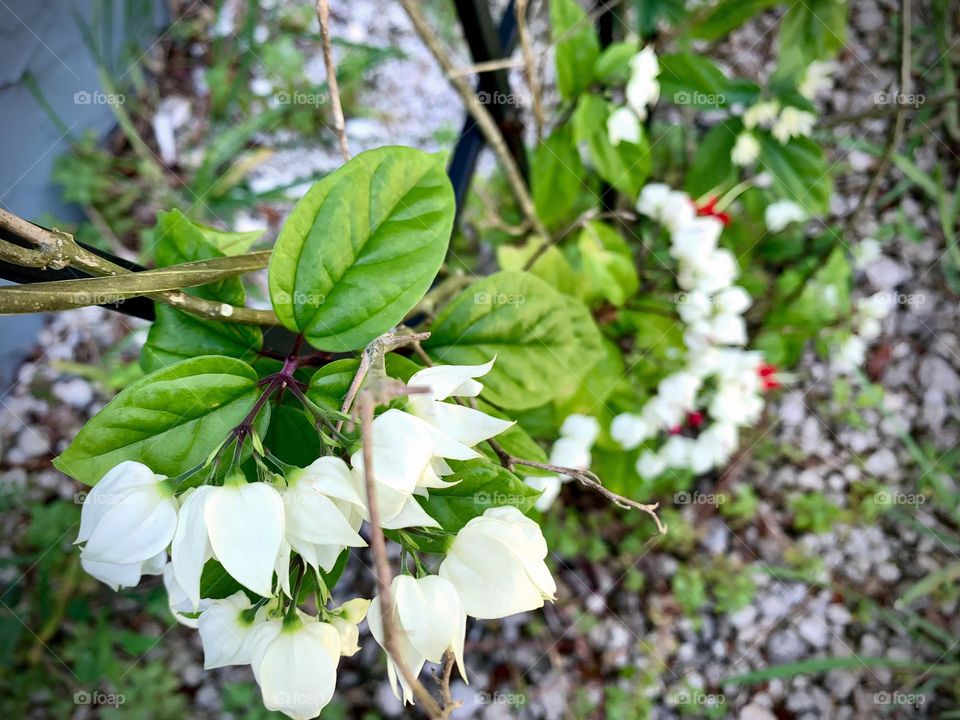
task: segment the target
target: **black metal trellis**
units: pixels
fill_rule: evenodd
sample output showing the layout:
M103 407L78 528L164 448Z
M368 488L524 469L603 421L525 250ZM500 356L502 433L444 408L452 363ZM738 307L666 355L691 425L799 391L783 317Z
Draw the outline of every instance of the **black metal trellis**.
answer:
M516 46L517 30L514 0L510 0L496 29L486 0L454 0L458 16L474 64L508 57ZM494 117L522 173L527 177L527 164L523 143L522 124L517 106L509 101L514 98L506 69L480 72L477 87L478 96ZM485 144L484 138L469 113L465 113L465 119L448 167L448 173L455 192L458 218L463 207L480 152ZM19 284L24 284L91 277L77 268L52 269L32 268L0 261L0 278ZM151 321L155 318L154 302L147 297L134 297L119 303L100 306L131 316ZM265 333L265 344L276 350L287 350L292 344L293 335L286 328L269 328ZM133 272L145 271L145 267L80 242L85 249ZM23 247L33 247L28 239L0 227L0 238Z

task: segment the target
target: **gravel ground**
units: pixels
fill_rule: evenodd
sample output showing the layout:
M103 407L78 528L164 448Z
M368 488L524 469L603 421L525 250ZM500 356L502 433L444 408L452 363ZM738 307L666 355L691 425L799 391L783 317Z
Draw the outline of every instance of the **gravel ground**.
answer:
M789 494L817 491L844 507L850 491L872 477L899 499L916 494L919 471L899 435L906 430L945 453L959 441L955 410L960 389L957 299L944 288L939 262L943 250L936 215L908 197L898 206L925 241L895 238L883 245L881 256L859 271L858 292L891 291L903 298L871 353L868 371L887 391L883 407L861 410L862 424L846 423L832 396L832 375L812 353L805 357L794 382L772 404L753 442L787 448L773 457L750 454L722 478L703 478L696 489L704 493L746 482L761 499L756 519L734 527L710 507L687 505L681 512L696 528L696 553L752 575L758 587L753 603L732 615L707 611L698 624L684 618L668 587L683 558L654 542L645 554L606 564L555 557L561 600L544 612L471 626L466 644L471 686L455 683L454 694L465 703L457 717L585 718L590 698L600 702L606 687L647 688L654 718L680 718L679 701L694 702L693 716L706 716L712 703L720 706L717 716L750 720L940 716L936 698L921 696L913 707L895 708L884 698L916 691L900 686L888 668L864 667L739 687L723 683L724 678L781 663L821 657L863 657L936 662L930 651L890 625L862 622L855 599L859 594L888 606L907 587L955 557L950 549L929 536L884 519L866 527L837 524L823 534L796 534L790 527ZM51 468L49 461L106 399L98 386L60 369L61 361L100 362L106 350L131 332L142 338L142 324L93 308L52 317L11 390L0 399L0 485L24 486L28 500L69 502L80 488ZM347 124L354 151L388 142L438 149L435 130L460 126L460 106L395 5L364 0L350 4L349 17L335 16L335 33L356 41L397 44L408 56L379 65L362 100L366 115ZM890 4L868 0L853 4L850 37L841 58L837 90L823 106L824 116L872 109L874 94L889 88L894 77ZM190 717L222 717L220 688L227 681L250 678L246 669L229 668L204 674L197 634L175 626L150 653L176 668L195 705ZM379 648L369 638L361 654L343 663L340 697L390 716L401 712L379 671ZM770 71L772 17L765 17L736 32L725 53L728 66L749 77ZM840 176L832 209L840 217L850 212L870 180L877 159L852 148L834 154ZM320 148L280 153L257 171L257 181L268 187L338 163L335 151ZM819 583L782 579L762 569L784 567L799 551L822 562ZM960 638L960 617L955 602L922 606L918 610ZM850 137L883 144L892 121L883 118L847 128ZM843 240L852 244L869 236L899 210L891 206L878 218L861 220ZM647 581L642 591L626 591L622 577L630 563L641 569ZM372 580L361 563L353 563L347 584L368 594ZM931 136L913 158L927 168L944 148ZM931 509L917 503L903 508L922 524L932 524ZM2 519L4 539L13 537L23 518L12 513ZM7 540L0 540L0 558L14 553ZM606 717L633 717L608 710Z

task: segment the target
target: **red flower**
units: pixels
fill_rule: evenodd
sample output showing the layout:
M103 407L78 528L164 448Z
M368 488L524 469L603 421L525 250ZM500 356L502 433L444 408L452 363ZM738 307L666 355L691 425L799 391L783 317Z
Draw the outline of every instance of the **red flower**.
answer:
M687 423L691 428L695 429L700 427L704 423L705 417L703 413L699 411L696 411L688 413L687 418Z
M729 224L731 219L729 214L725 212L716 211L716 205L718 201L718 197L712 197L702 206L698 206L694 205L698 216L709 216L714 217L721 221L725 227Z
M758 369L758 374L761 378L762 384L764 390L772 390L780 387L782 385L776 377L777 369L774 365L763 362Z

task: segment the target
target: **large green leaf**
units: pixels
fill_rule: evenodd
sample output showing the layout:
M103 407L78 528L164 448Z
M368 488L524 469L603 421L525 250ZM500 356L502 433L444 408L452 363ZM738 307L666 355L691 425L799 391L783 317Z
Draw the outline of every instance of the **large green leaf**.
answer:
M59 470L84 483L95 484L109 469L126 460L135 460L148 465L154 472L168 476L176 476L201 463L248 413L260 394L255 371L243 361L223 356L201 356L165 367L132 383L103 408L84 426L70 445L53 463ZM269 407L265 407L258 417L257 430L265 433L269 420Z
M591 304L599 300L605 300L616 306L621 306L638 290L639 280L635 262L629 247L621 235L613 227L596 220L585 223L579 235L576 249L580 267L587 281L580 284L580 298Z
M578 143L586 143L591 161L601 178L631 198L636 198L650 172L651 155L648 141L641 128L640 142L636 144L624 141L615 146L610 142L607 127L610 109L604 98L591 94L585 94L580 97L573 118L575 138Z
M438 315L431 328L432 336L423 344L428 353L438 361L453 364L479 364L497 358L492 371L483 378L485 398L499 407L518 409L535 407L551 400L577 382L581 374L597 360L600 352L600 333L586 308L576 299L563 295L532 274L519 272L500 272L472 284L452 300Z
M754 101L759 94L759 88L753 83L739 79L730 80L724 74L712 61L701 55L685 52L661 56L659 81L661 86L661 96L679 105L704 108L726 107L735 103L749 104Z
M296 205L279 235L269 271L271 299L279 320L290 330L303 333L313 346L328 351L345 351L360 348L401 321L405 314L422 298L440 268L448 246L455 210L453 191L440 158L408 147L386 147L362 153L314 185Z
M550 4L551 35L555 48L557 76L557 85L562 98L569 101L575 98L579 92L585 88L591 79L594 67L600 52L599 44L593 24L581 7L573 0L553 0Z
M768 133L758 133L761 146L760 162L762 166L770 172L775 186L785 195L807 209L811 214L825 214L829 209L829 204L832 193L832 183L826 158L822 149L815 141L806 137L793 138L785 145L780 143Z
M447 489L430 490L428 498L417 498L421 505L447 532L457 532L473 518L479 516L492 507L511 505L526 513L533 507L540 493L527 485L511 472L491 461L485 460L474 460L465 462L450 462L455 474L444 477L447 482L459 481Z
M699 39L716 40L740 26L752 17L775 5L779 4L782 0L721 0L707 11L692 27L692 36Z
M528 271L544 280L552 287L565 294L576 295L578 288L577 276L563 252L555 245L551 245L542 252ZM501 270L523 271L531 257L540 249L542 241L535 238L521 246L501 245L496 248L497 260Z
M563 124L539 145L534 152L531 174L532 192L537 215L547 227L553 229L572 221L578 212L595 200L595 192L585 183L588 176L575 146L572 129L568 124Z

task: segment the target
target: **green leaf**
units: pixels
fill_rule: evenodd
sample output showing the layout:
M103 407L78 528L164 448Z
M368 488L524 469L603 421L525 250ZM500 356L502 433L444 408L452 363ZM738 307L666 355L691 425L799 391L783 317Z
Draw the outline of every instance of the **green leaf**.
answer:
M676 25L687 14L684 0L633 0L637 11L639 30L642 38L650 38L657 33L659 24L663 22L671 26Z
M623 84L628 81L630 73L630 60L639 50L638 43L634 41L623 41L613 43L606 47L599 56L594 68L594 80L606 83L614 82Z
M578 380L580 375L598 359L600 352L600 333L586 308L575 299L562 295L542 280L528 273L500 272L472 284L452 300L438 315L431 328L432 334L423 346L436 361L454 364L481 364L496 356L497 360L489 374L483 378L485 398L499 407L514 409L532 408L551 400Z
M729 118L710 129L700 141L686 178L685 189L694 198L698 198L710 191L727 186L736 178L736 172L730 156L737 137L743 126L740 118Z
M573 220L580 210L584 209L595 200L595 193L585 182L587 174L575 145L572 130L568 124L563 124L539 145L534 152L531 173L532 192L537 215L547 227L553 229Z
M712 40L718 39L744 24L748 20L769 8L779 4L782 0L720 0L697 22L693 24L691 31L692 37L699 39Z
M264 438L264 445L283 462L305 468L322 454L322 448L318 432L312 417L299 407L280 403L272 408L269 427Z
M735 103L749 104L755 101L761 91L753 82L737 79L728 79L720 69L709 59L701 55L685 52L661 56L659 62L661 71L658 77L661 87L661 97L671 100L674 104L702 108L714 108L727 107Z
M243 361L221 356L202 356L168 366L135 381L121 392L84 426L70 445L53 463L58 469L81 482L93 485L111 468L123 461L134 460L146 464L155 472L169 477L176 476L201 463L225 438L231 429L242 421L260 395L255 371ZM258 415L257 430L264 433L269 423L269 405Z
M763 167L770 172L775 186L787 197L793 200L813 214L822 215L827 213L833 189L827 160L820 145L810 138L804 137L793 138L784 146L767 133L757 133L761 146L760 160Z
M307 397L322 408L339 411L346 394L359 366L359 360L347 358L335 361L323 366L313 375L306 393ZM385 356L387 375L405 382L416 372L423 368L407 358L392 351Z
M236 323L217 322L203 319L161 303L157 303L155 321L151 326L140 357L141 368L148 373L174 363L202 355L221 355L238 358L250 362L256 359L258 351L262 348L262 332L259 327Z
M581 284L581 298L587 301L606 300L615 306L621 306L638 290L639 280L633 256L626 242L615 229L599 221L590 221L585 224L578 237L577 247L579 260L587 282Z
M195 223L196 227L200 230L207 241L225 255L234 255L248 252L250 248L258 239L264 235L264 231L259 230L235 232L223 230L209 226Z
M551 245L536 260L529 271L562 293L572 295L576 295L578 289L577 276L566 257L555 245ZM533 238L522 246L501 245L497 247L497 260L501 270L522 271L531 257L539 248L542 242L539 238Z
M648 140L642 130L639 145L624 141L615 146L609 140L607 125L610 109L606 101L597 95L585 94L580 97L573 118L576 143L586 143L591 161L602 179L632 199L637 197L650 172L651 156Z
M594 66L600 53L599 43L591 21L575 0L553 0L550 4L551 37L555 46L557 77L557 85L562 98L568 101L573 100L590 82Z
M513 506L525 513L531 509L540 493L524 483L514 474L493 462L486 460L472 460L465 462L450 462L455 474L443 477L448 482L459 481L449 488L430 490L428 498L417 498L424 510L440 523L446 532L457 532L472 519L481 515L489 508L503 506Z
M801 71L815 60L823 60L833 56L844 47L846 36L847 12L847 3L842 0L806 0L791 5L781 21L778 44L780 51L779 65L788 73Z
M290 330L303 333L312 346L322 350L345 351L360 348L401 321L426 292L442 264L450 238L455 210L454 195L440 156L405 147L386 147L362 153L314 185L294 208L279 236L269 270L270 295L279 320Z

